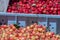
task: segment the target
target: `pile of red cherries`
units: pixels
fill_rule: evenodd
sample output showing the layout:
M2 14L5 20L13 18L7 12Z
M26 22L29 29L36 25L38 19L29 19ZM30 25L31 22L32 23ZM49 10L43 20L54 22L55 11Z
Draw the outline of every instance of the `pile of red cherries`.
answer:
M11 0L8 6L7 12L17 13L21 13L32 14L51 14L55 15L60 14L60 4L59 0L53 0L55 1L51 0Z

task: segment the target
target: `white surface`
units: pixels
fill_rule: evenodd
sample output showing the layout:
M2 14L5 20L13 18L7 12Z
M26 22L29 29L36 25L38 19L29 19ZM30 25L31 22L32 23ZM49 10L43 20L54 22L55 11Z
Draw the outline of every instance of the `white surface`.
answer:
M17 21L19 22L19 26L21 26L25 27L26 26L26 22L24 21Z
M0 12L6 12L9 2L9 0L0 0Z
M16 24L16 21L12 20L8 20L8 25L12 24Z
M50 25L49 28L50 26L50 31L56 33L56 22L50 22L49 25ZM54 29L51 28L54 27Z

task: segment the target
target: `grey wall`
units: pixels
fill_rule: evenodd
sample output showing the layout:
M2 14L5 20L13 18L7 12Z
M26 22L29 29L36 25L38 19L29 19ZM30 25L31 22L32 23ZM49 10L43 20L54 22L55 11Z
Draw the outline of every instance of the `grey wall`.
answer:
M15 20L15 17L13 16L7 16L7 19L10 20Z
M37 21L45 22L46 20L46 18L40 17L41 18L33 17L17 17L17 24L19 20L20 21L26 21L26 25L31 25L32 23L32 21L39 22ZM57 28L57 34L59 34L60 32L60 18L48 18L48 25L49 27L49 22L56 22L57 24L56 23L57 27L56 30ZM13 16L0 16L0 23L1 21L4 25L4 23L7 24L7 21L10 20L15 20L15 17ZM4 19L4 22L2 22L2 19Z
M57 33L60 34L60 17L57 21Z
M38 21L43 22L47 21L46 20L46 18L42 17L38 18Z
M3 24L7 24L7 16L0 16L0 22Z
M56 22L56 25L57 29L56 27L57 31L56 29L57 34L60 34L60 18L49 18L48 21L48 25L49 27L49 22Z

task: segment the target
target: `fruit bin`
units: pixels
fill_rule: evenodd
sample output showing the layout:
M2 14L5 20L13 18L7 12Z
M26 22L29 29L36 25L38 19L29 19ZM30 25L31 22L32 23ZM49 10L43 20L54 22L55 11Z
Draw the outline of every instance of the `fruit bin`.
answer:
M60 12L60 6L58 5L60 5L58 1L59 0L53 0L55 1L51 0L10 0L9 5L7 11L8 12L19 13L32 14L48 14L57 15L58 14L59 16Z
M34 0L27 0L29 1L25 0L21 1L23 0L10 0L4 1L6 0L0 0L0 12L7 12L18 13L31 14L47 14L58 15L56 14L60 15L60 1L56 0L52 1L53 0L49 1L51 0L46 1L46 0L45 1L41 0L36 0L38 1Z
M10 25L1 25L0 28L0 40L60 40L60 35L57 35L52 32L48 32L46 31L46 27L42 25L38 25L35 23L29 26L23 27L25 28L19 27L21 28L16 28L16 26L12 24Z

